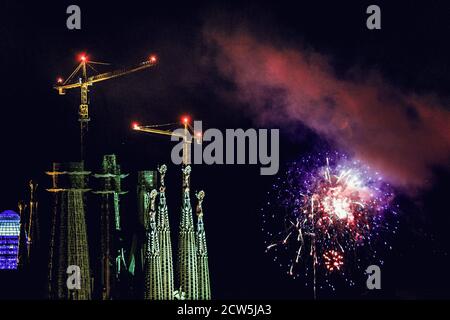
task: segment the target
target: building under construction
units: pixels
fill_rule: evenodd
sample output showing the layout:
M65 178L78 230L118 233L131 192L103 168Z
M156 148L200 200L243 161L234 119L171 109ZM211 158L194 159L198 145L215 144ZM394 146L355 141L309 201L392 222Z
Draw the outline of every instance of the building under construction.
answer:
M85 193L91 190L87 186L89 171L84 171L84 162L71 162L69 163L53 163L53 170L47 173L52 179L52 187L47 190L53 194L53 198L54 208L51 236L49 266L49 298L54 299L86 300L91 299L91 277L87 230L85 214ZM67 284L68 276L67 272L69 266L75 266L79 267L79 276L80 284L79 288L69 289Z
M195 230L190 197L190 177L191 167L187 165L189 145L188 136L190 127L188 117L183 118L184 133L178 135L183 141L183 166L182 203L179 232L177 266L177 283L175 283L172 248L165 182L166 165L159 167L160 183L158 192L156 171L138 171L138 194L137 211L140 224L134 235L128 257L125 249L124 234L122 229L120 197L127 192L122 191L122 180L126 175L122 174L115 155L104 155L101 168L90 181L91 172L84 169L85 149L85 136L90 119L89 112L89 87L99 82L119 77L155 66L157 62L156 56L152 55L145 61L131 67L102 73L98 73L93 65L108 65L90 60L85 54L80 54L79 64L66 80L59 77L54 87L61 95L72 89L80 89L79 119L80 127L80 154L81 162L54 163L52 171L46 173L52 177L52 187L46 190L53 194L53 215L50 245L48 291L50 298L80 300L98 298L106 300L124 297L123 291L127 289L148 299L210 299L209 272L203 218L202 204L204 193L200 193L197 209L198 224ZM173 136L176 132L134 125L135 130ZM71 268L78 268L78 286L69 288L68 273ZM38 223L33 223L33 210L38 208L31 198L30 204L30 226L38 227ZM124 280L128 275L139 281L142 286L132 281L128 284ZM197 143L201 142L201 133L195 133ZM32 238L27 238L29 250L33 243ZM88 206L90 214L87 220L85 211ZM88 75L88 70L94 70L96 75ZM89 250L88 241L94 247ZM87 226L89 220L90 227L90 236ZM36 233L30 228L28 234ZM94 179L97 185L92 184ZM88 197L87 193L94 195Z
M172 246L170 236L170 227L165 192L165 175L168 167L164 166L159 167L160 179L159 206L156 214L155 209L155 203L158 192L154 189L150 192L149 201L147 237L147 247L144 267L146 278L145 299L178 299L195 300L200 299L207 300L211 298L208 259L206 247L206 239L203 221L203 213L202 204L205 194L202 190L197 194L198 200L197 211L198 223L195 231L190 196L190 181L191 167L187 165L182 167L183 179L182 204L178 242L177 273L178 287L174 283L172 256ZM173 290L174 286L179 290Z
M121 186L122 179L128 176L127 174L122 174L115 155L104 155L102 165L101 172L93 175L98 181L98 187L92 192L100 198L100 238L101 248L100 255L96 264L100 274L96 282L101 291L98 295L104 300L119 298L125 284L126 278L127 268L125 260L125 252L123 240L120 204L120 197L128 192L122 190Z
M142 283L134 296L154 300L187 299L191 300L211 298L208 262L202 204L204 197L204 191L197 193L197 223L195 228L190 196L190 179L191 167L187 165L182 167L182 203L178 241L178 251L175 278L174 270L171 233L167 201L165 180L167 169L165 165L160 166L157 171L142 171L138 173L137 200L138 217L143 230L142 235L138 234L132 242L129 256L125 247L124 236L122 228L120 199L126 192L122 190L122 179L128 175L122 174L115 155L105 155L99 173L93 174L90 180L91 172L84 170L84 162L54 163L53 170L47 173L52 179L52 187L47 189L53 196L53 214L49 264L49 298L54 299L67 299L80 300L96 298L108 300L126 297L131 285L124 280L130 275ZM100 241L88 241L86 209L89 203L90 218L98 219ZM79 289L69 289L67 283L69 266L76 266L80 268L80 280L81 284ZM91 251L100 253L90 258L89 244L94 247ZM92 195L87 203L87 193Z

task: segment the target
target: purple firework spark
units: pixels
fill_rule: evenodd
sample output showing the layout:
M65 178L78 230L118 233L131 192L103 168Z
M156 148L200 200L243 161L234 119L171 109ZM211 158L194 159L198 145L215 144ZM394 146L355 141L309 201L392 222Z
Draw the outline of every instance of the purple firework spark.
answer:
M349 261L358 268L365 268L369 265L362 265L363 258L372 263L384 263L377 255L377 242L382 241L382 233L390 232L395 233L397 225L392 226L387 222L398 214L392 205L394 194L390 186L383 181L379 173L372 171L361 163L337 152L305 157L300 161L290 164L284 177L280 177L269 194L270 199L262 210L264 218L264 230L268 235L267 251L275 253L274 260L279 261L282 267L287 267L287 272L295 278L301 276L300 271L304 271L305 279L311 278L315 297L317 283L320 278L334 290L334 286L329 279L330 273L340 273L350 285L354 284L350 277L350 266L344 266ZM276 232L268 231L274 226L279 226L283 226ZM283 255L288 257L287 266L282 265ZM385 240L383 245L391 248Z

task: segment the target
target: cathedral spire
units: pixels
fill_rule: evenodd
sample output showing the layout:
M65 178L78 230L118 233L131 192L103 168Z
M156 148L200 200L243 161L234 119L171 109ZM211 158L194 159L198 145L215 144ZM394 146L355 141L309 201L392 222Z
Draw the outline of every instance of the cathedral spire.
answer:
M190 179L191 167L187 165L182 167L183 177L183 199L179 233L178 267L179 285L187 300L194 300L198 299L198 283L197 260L195 241L195 236L192 209L190 201Z
M162 299L167 300L172 300L174 291L173 267L172 250L168 210L165 193L165 175L167 171L167 165L163 165L158 168L160 175L160 188L158 209L157 222L157 227L160 251L161 263Z
M149 220L149 226L146 237L147 239L145 266L144 265L145 273L145 299L154 300L158 300L162 298L161 268L160 251L159 246L158 235L156 225L156 197L158 193L154 188L150 193L149 201L150 201L148 216Z
M196 210L197 216L197 231L196 236L197 252L198 274L198 300L211 300L210 278L209 274L208 257L207 247L206 240L205 232L203 220L203 209L202 204L206 193L202 190L196 194L198 201Z

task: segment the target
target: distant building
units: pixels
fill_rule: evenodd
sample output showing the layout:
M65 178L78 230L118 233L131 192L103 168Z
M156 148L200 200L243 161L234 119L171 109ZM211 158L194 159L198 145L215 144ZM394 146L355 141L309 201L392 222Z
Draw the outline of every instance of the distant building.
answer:
M0 213L0 270L9 269L17 269L18 265L19 237L20 239L20 215L14 211L8 210Z

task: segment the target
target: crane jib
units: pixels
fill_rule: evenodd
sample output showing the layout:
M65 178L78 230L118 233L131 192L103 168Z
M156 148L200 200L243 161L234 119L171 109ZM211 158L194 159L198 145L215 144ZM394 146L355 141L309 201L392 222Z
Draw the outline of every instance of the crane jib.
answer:
M58 86L58 85L54 86L54 89L58 90L58 91L71 89L75 88L79 88L83 83L87 83L88 85L93 83L102 81L121 76L150 67L156 64L151 62L145 61L131 68L126 68L113 71L104 73L89 77L86 82L79 81Z

